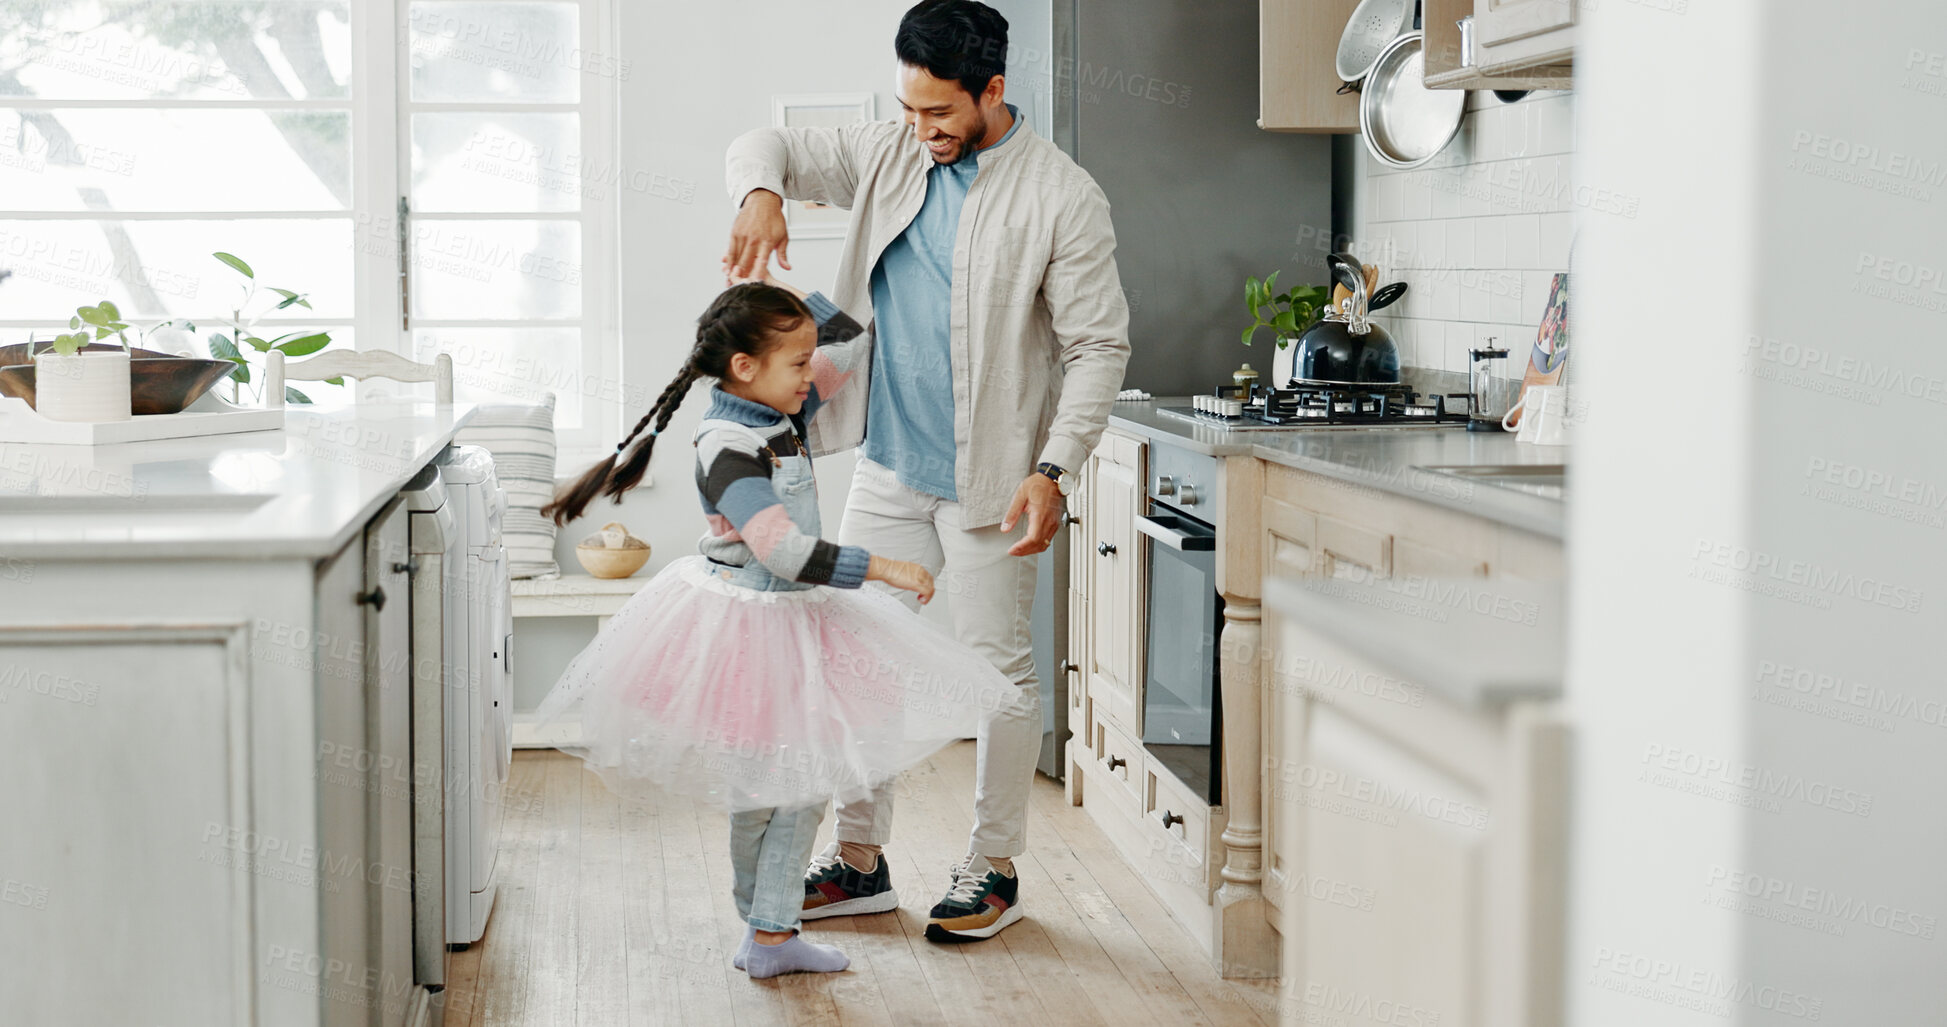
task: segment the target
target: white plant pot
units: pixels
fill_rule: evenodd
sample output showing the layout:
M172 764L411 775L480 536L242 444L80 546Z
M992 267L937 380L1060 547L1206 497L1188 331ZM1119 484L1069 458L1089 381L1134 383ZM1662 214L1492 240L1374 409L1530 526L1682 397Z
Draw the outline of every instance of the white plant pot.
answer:
M1268 381L1268 388L1285 389L1296 372L1295 362L1300 350L1296 336L1274 341L1275 348L1271 374Z
M97 422L128 420L131 416L130 355L124 350L112 351L85 351L70 355L47 351L35 354L35 410L50 421Z

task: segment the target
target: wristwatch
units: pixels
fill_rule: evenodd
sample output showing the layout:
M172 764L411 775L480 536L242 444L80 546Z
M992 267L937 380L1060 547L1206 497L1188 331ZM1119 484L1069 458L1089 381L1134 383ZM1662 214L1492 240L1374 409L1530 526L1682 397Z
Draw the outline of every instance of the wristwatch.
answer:
M1061 495L1066 496L1070 495L1075 485L1075 477L1059 466L1045 461L1036 465L1035 472L1044 475L1056 484Z

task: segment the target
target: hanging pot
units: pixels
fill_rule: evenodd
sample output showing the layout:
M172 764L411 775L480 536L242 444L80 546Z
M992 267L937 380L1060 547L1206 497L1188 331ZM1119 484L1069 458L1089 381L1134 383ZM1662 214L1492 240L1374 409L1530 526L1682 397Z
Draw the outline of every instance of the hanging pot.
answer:
M1347 286L1353 295L1349 314L1341 316L1335 309L1298 337L1291 376L1302 383L1328 385L1369 384L1394 385L1402 381L1398 348L1384 328L1366 319L1366 287L1363 269L1351 256L1335 253L1326 257L1333 279Z
M131 418L130 354L123 348L65 354L47 350L34 355L36 413L50 420L77 422L100 422L126 420Z

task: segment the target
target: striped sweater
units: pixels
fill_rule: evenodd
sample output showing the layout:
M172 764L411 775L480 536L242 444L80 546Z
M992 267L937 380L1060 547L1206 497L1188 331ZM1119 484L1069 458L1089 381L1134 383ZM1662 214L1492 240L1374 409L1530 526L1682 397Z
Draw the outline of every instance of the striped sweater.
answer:
M699 541L699 552L718 563L743 566L754 558L780 579L854 589L864 584L870 554L861 547L837 545L820 538L814 497L809 524L794 522L772 483L773 457L810 456L802 440L819 408L865 369L872 337L820 293L812 293L807 302L819 324L819 345L812 358L813 383L801 413L792 416L712 387L712 404L696 437L696 482L710 530Z

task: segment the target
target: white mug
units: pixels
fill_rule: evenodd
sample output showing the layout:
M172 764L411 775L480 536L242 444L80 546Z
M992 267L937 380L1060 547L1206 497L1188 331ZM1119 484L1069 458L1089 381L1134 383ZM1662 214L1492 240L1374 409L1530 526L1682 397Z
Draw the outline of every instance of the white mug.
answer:
M1513 422L1516 414L1521 413L1517 441L1545 445L1566 445L1566 386L1533 385L1525 390L1519 402L1503 416L1503 429L1514 430Z

